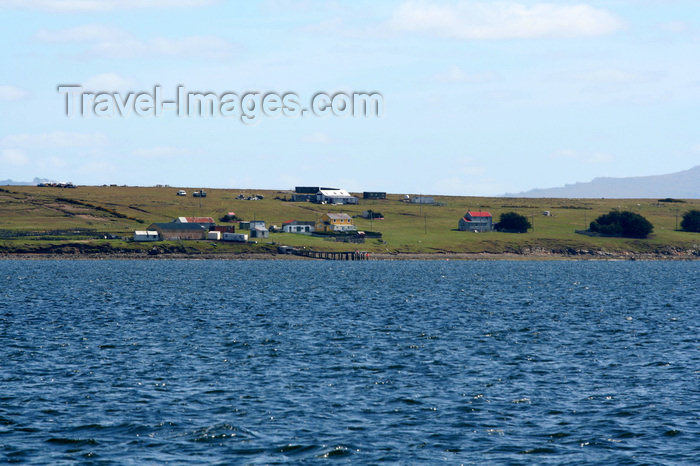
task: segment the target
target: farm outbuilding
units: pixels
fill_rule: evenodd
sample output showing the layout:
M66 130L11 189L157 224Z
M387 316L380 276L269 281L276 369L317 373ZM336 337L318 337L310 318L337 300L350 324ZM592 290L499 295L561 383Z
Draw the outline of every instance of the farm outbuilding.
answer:
M179 217L173 221L179 223L193 223L202 225L208 228L210 226L215 225L215 220L211 217Z
M240 242L247 242L248 238L248 235L244 234L236 233L232 233L226 232L224 233L223 234L223 240L225 241Z
M434 197L430 196L424 196L421 195L410 198L409 202L411 203L418 204L434 204L436 203Z
M350 195L348 191L342 189L332 190L325 189L321 189L317 194L317 203L338 204L358 204L358 198Z
M170 222L168 223L154 223L149 226L147 230L157 231L161 240L204 240L209 229L198 223L186 223Z
M386 192L363 192L363 199L386 199Z
M255 227L251 227L250 234L250 238L269 238L269 230L263 226L253 226Z
M134 234L133 240L138 242L157 241L159 240L159 235L157 231L149 230L144 231L135 231Z

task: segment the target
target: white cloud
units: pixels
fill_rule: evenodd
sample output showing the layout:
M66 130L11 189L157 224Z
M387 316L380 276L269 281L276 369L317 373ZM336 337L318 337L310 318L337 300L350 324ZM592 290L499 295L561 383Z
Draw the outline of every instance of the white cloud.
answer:
M29 160L25 153L19 150L15 149L3 149L0 153L0 160L4 164L15 166L19 166L26 165Z
M212 36L192 36L181 38L175 38L157 37L144 40L136 37L125 30L101 25L94 24L59 30L42 30L37 33L37 39L50 43L75 43L88 44L87 55L111 58L134 58L146 56L173 56L203 58L224 58L231 55L233 48L232 44L223 39Z
M20 88L14 86L8 85L0 85L0 101L14 101L19 100L27 96L27 92Z
M573 76L575 79L583 81L603 83L628 83L637 81L640 77L629 72L617 69L607 68L605 69L599 69L577 74Z
M322 132L316 132L303 137L302 140L304 142L314 144L331 144L337 142L339 142L326 133Z
M429 1L409 1L399 5L388 25L398 31L421 32L442 37L462 39L496 39L597 36L609 34L621 28L623 22L606 10L586 5L561 5L550 3L539 3L532 6L514 2L479 2L463 0L454 3L440 3Z
M682 21L670 21L672 22L667 22L659 24L659 29L665 32L674 33L681 33L686 32L690 29L690 25L686 22Z
M169 147L162 147L144 148L137 149L133 151L133 155L144 158L170 158L194 155L192 151L183 148Z
M550 158L556 160L565 160L581 162L593 164L598 164L611 162L613 158L610 154L599 152L595 152L585 153L570 149L563 149L551 154L550 153Z
M109 162L103 161L96 161L94 162L90 162L78 167L75 173L82 175L94 175L99 176L106 180L109 179L110 174L116 173L118 169L115 165Z
M54 43L85 42L111 42L122 41L131 38L131 35L122 29L96 24L88 24L67 29L51 31L49 30L41 30L36 34L37 39L45 42Z
M212 36L191 36L180 39L158 38L151 39L147 43L147 53L151 53L172 56L223 58L230 55L232 50L231 44L225 40Z
M0 0L0 8L6 8L31 9L50 12L69 13L89 13L131 9L158 8L199 7L206 6L218 3L221 0Z
M52 171L57 169L61 169L67 166L67 163L62 159L56 156L48 156L50 157L45 157L37 161L37 166L43 171Z
M87 89L97 91L104 91L106 92L124 90L132 87L136 84L132 80L125 78L115 73L103 73L90 77L83 82L82 86Z
M495 79L496 75L490 72L478 73L471 74L466 72L456 65L452 65L446 72L439 73L434 77L437 81L449 83L471 83L491 81Z
M22 134L10 135L0 139L0 147L4 147L16 149L70 148L100 146L106 144L107 140L106 136L101 133L95 133L91 134L85 133L75 133L69 132L56 131L48 133Z

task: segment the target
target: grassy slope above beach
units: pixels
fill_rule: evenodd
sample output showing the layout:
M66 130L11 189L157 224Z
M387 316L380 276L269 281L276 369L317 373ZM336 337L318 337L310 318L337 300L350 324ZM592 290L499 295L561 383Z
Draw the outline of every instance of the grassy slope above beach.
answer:
M79 187L74 189L4 186L0 192L0 252L48 252L62 248L67 251L104 253L146 251L153 248L153 244L91 239L92 231L130 237L135 229L144 229L153 222L167 222L178 216L211 216L217 219L231 210L246 220L263 219L270 225L280 225L287 220L317 220L324 212L346 212L353 216L370 209L384 213L385 219L372 221L355 218L358 229L380 231L383 235L382 241L372 239L361 245L338 243L320 238L289 234L272 234L264 242L308 247L319 250L349 250L360 249L377 253L524 253L538 251L572 254L582 251L595 251L645 253L665 253L677 251L700 250L700 234L676 231L676 218L692 208L700 209L700 200L688 200L684 203L662 203L648 199L533 199L435 196L439 206L409 204L400 201L402 195L390 195L388 200L364 201L355 206L333 206L304 203L283 202L273 198L289 196L289 191L207 189L208 197L201 199L191 197L192 188L181 188L188 191L188 197L175 196L179 187L159 188L125 187ZM615 208L641 213L654 224L654 232L649 239L636 239L589 237L575 233L598 216ZM535 228L524 235L493 232L479 234L457 231L458 219L468 210L489 210L497 221L500 213L514 211L527 216ZM272 248L263 244L251 245L212 244L207 241L155 243L165 252L178 250L186 254L256 252L269 252ZM257 201L235 200L238 195L262 194L266 199ZM40 236L15 237L17 232L34 232ZM552 217L542 216L543 211L551 211ZM70 233L76 230L84 231L83 235Z

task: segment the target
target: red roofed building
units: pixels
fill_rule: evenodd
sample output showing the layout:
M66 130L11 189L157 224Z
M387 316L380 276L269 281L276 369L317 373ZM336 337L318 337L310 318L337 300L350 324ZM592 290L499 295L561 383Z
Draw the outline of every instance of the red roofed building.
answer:
M487 231L493 231L493 222L492 215L488 212L483 211L477 212L468 211L459 221L459 230L464 231L482 232Z

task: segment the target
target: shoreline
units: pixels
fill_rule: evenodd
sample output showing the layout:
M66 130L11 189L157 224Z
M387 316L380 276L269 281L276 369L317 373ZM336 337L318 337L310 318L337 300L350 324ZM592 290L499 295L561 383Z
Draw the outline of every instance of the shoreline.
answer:
M700 255L694 254L677 254L639 253L625 252L617 253L599 252L591 254L569 254L542 252L519 254L513 253L370 253L370 261L417 261L440 260L475 261L496 261L500 260L511 261L695 261L700 260ZM269 253L234 253L212 254L196 254L178 253L151 255L140 253L67 253L60 254L54 253L0 253L0 260L274 260L316 261L324 259L316 259L293 255Z

